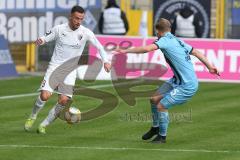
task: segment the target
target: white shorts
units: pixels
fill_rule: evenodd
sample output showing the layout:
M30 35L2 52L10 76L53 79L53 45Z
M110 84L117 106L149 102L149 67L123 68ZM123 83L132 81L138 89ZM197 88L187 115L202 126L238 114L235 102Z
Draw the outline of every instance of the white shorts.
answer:
M46 72L43 80L39 89L39 91L44 90L51 92L51 93L56 92L56 93L65 95L69 97L72 97L73 93L73 88L75 84L76 76L76 70L73 70L73 71L69 73L66 71L60 70L62 71L58 70L57 69L59 65L49 65L49 66ZM67 74L66 78L65 76L64 78L64 74Z

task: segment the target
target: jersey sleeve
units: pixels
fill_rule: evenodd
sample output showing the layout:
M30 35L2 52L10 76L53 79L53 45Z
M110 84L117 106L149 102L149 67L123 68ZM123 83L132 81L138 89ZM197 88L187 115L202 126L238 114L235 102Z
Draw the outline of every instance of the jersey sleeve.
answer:
M188 52L188 54L192 54L193 47L190 45L186 43L184 43L184 47Z
M157 45L159 49L166 49L167 47L166 39L163 37L159 39L158 39L153 43L156 45Z
M107 58L107 54L102 45L97 39L93 32L89 30L88 31L88 40L99 50L100 54L101 57L103 62L105 63L109 62Z
M56 40L58 31L58 27L56 25L55 27L45 33L46 34L42 37L40 37L46 41L44 42L50 42Z
M177 40L182 47L186 50L188 54L192 54L193 47L192 46L177 38Z

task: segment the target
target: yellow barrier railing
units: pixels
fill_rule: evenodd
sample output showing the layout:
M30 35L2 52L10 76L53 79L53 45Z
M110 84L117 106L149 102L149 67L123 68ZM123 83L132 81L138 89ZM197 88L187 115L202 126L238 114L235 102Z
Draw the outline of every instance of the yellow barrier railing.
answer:
M144 11L140 10L137 10L131 9L131 1L127 0L121 0L121 4L120 5L122 10L125 12L128 19L129 26L129 30L127 34L128 35L132 36L136 36L139 35L139 29L141 20L142 12ZM153 30L153 12L151 11L147 11L148 13L148 23L147 21L148 27L148 35L151 36L152 36Z
M27 43L26 48L26 69L29 71L35 71L36 58L35 54L36 55L35 53L36 51L35 44L33 43Z
M217 0L216 3L216 38L224 38L225 20L225 0Z

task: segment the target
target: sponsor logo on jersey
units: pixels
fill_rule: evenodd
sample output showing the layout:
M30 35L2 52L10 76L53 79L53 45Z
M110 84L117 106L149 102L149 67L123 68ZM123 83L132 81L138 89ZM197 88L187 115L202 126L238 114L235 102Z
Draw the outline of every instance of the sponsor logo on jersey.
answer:
M78 35L79 42L80 40L81 42L81 40L83 37L83 35Z
M44 34L47 36L51 34L52 33L51 30L48 31Z

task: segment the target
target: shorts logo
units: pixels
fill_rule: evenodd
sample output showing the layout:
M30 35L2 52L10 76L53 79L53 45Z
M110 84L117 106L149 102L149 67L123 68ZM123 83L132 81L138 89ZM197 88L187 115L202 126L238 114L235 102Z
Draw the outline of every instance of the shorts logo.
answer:
M174 89L174 90L170 92L171 96L175 96L177 94L178 90L176 89Z

